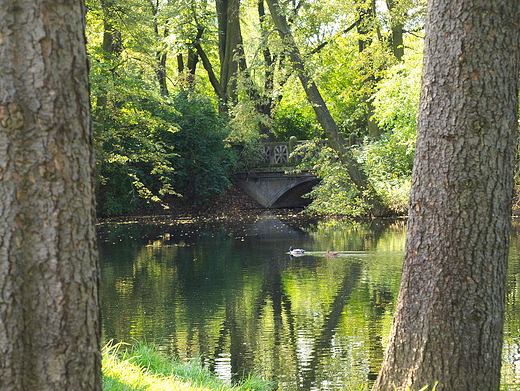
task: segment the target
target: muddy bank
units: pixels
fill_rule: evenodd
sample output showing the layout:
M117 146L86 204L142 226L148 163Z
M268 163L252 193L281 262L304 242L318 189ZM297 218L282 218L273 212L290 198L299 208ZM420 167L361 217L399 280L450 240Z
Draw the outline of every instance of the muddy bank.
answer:
M296 220L301 223L315 223L319 218L302 213L304 208L284 209L267 209L263 207L238 187L231 187L221 198L202 208L193 208L179 198L173 197L164 200L162 204L157 204L151 209L142 209L136 215L121 216L106 218L98 218L98 223L140 223L169 224L173 223L180 224L206 223L213 222L235 224L256 220L266 213L272 213L282 220Z

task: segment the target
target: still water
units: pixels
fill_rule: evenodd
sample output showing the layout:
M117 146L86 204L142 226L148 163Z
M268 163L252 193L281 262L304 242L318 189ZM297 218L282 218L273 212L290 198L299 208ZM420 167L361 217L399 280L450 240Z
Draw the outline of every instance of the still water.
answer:
M100 224L99 229L102 276L103 330L105 339L126 342L144 341L154 344L165 353L187 361L197 356L220 377L231 381L252 373L276 382L278 390L368 390L379 370L398 292L405 237L404 222L379 222L357 225L346 222L314 222L295 220L266 213L234 224L201 224L160 222L155 224ZM503 390L520 390L520 273L519 258L520 238L514 225L507 294L506 341L504 349ZM303 256L293 257L287 253L290 245L306 250ZM335 256L327 256L326 250L338 252Z

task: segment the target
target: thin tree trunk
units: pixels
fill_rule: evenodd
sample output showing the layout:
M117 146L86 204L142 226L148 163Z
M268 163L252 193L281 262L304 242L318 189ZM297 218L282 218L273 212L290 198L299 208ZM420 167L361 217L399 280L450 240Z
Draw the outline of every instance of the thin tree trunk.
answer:
M111 1L104 0L100 2L103 14L103 39L102 43L103 55L104 60L108 62L113 61L112 56L118 55L122 52L121 31L116 28L112 20L113 16L113 10L112 9L113 5ZM101 135L105 128L105 116L107 101L107 91L104 89L100 91L100 95L96 97L96 110L92 113L94 121L94 132L96 136Z
M395 0L386 0L387 6L391 15L392 31L392 49L393 53L397 60L401 61L404 54L403 29L405 29L401 20L402 15L396 15L396 7Z
M357 29L359 36L358 43L359 53L361 53L369 47L372 41L372 37L376 28L376 5L374 0L362 0L357 2L358 18ZM371 100L372 93L365 91L364 98L367 110L366 115L367 127L368 135L371 139L376 140L380 138L382 131L377 122L372 118L374 113L374 106ZM364 80L364 84L374 85L376 81L372 71L368 77Z
M313 80L309 75L305 67L303 59L291 33L285 17L282 13L277 0L266 0L274 23L279 32L282 39L287 48L290 60L299 77L302 86L306 94L307 100L311 103L316 115L318 121L322 126L331 146L338 154L340 159L347 169L350 178L360 192L372 208L372 213L376 216L381 216L386 213L386 209L370 184L365 174L361 169L348 149L346 149L344 140L340 133L337 125L331 115L322 96Z
M199 59L198 52L196 48L190 46L188 49L187 60L187 67L188 71L186 75L186 81L188 89L194 89L195 85L195 78L196 70ZM198 43L201 39L204 32L204 28L199 27L197 30L197 34L194 40Z
M98 295L98 269L95 242L93 178L94 166L92 133L89 112L88 73L84 31L85 23L85 9L82 1L68 2L49 0L20 0L16 2L1 0L0 5L0 174L0 339L0 389L4 391L19 390L101 390L100 353L101 325Z
M401 61L404 54L404 48L403 33L404 27L402 23L397 23L392 26L392 49L393 53L397 60Z
M155 72L159 86L160 92L162 96L168 96L169 94L167 83L167 54L166 50L163 44L161 50L157 50L155 57L156 61L155 68ZM157 20L159 12L159 4L157 0L149 0L153 18L154 33L158 41L160 41L159 25ZM168 36L168 30L165 26L162 36L165 38Z
M518 0L431 0L427 20L422 90L406 247L401 288L392 330L383 365L374 389L385 391L403 390L408 387L413 390L439 382L436 391L499 390L507 263L517 133L520 11Z
M227 113L229 109L229 105L236 101L237 85L237 81L236 77L239 69L244 67L243 44L239 16L240 0L216 0L216 7L218 19L219 33L219 48L220 70L220 85L223 92L226 97L226 101L222 102L225 106L220 108L221 113Z
M169 94L167 83L167 70L166 66L167 60L167 53L163 52L158 52L156 55L156 69L155 71L159 85L161 96L168 96Z

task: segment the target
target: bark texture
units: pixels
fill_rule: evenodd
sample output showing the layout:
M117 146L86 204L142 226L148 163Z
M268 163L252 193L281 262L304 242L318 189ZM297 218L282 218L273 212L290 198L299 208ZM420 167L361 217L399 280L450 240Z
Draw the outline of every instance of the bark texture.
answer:
M100 315L98 297L98 268L95 244L93 178L94 164L92 135L89 110L88 71L84 37L85 9L82 1L29 0L0 0L0 293L0 387L2 391L21 390L101 390L100 355Z
M510 228L513 170L518 130L519 16L520 3L516 0L430 0L428 9L421 102L402 283L392 330L382 368L373 390L418 390L427 385L438 383L436 390L478 391L499 390L506 275Z

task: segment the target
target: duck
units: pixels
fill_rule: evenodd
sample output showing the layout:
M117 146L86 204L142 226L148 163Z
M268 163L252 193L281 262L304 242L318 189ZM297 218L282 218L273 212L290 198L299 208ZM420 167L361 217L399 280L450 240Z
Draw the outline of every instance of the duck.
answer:
M303 255L305 252L305 250L301 249L294 249L291 245L288 252L292 255Z
M326 255L327 257L334 256L332 257L337 256L339 255L339 252L332 251L326 250Z

